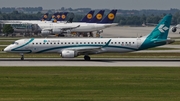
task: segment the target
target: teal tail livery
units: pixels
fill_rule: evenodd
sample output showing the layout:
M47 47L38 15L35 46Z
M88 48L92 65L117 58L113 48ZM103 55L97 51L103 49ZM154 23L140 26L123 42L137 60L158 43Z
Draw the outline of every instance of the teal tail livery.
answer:
M89 55L104 53L121 53L132 52L142 50L171 43L175 41L168 38L167 39L169 31L172 17L172 15L166 15L155 28L149 35L141 37L135 38L41 38L21 39L16 41L12 44L8 46L4 49L5 52L20 53L21 55L21 60L24 60L24 53L47 53L45 52L58 53L63 58L73 58L82 55L84 55L84 60L88 60L87 61L91 59Z
M143 43L140 48L140 49L144 49L151 48L157 46L163 45L167 43L168 41L168 39L167 39L170 27L172 16L173 15L168 14L170 15L166 15L155 28L150 34L144 37L145 39Z

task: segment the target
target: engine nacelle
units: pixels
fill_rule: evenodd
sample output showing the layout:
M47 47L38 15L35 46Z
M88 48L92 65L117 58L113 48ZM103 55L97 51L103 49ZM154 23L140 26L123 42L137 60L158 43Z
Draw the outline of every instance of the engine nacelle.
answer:
M60 29L55 28L55 29L52 30L52 33L57 34L61 34L63 31Z
M177 30L177 28L176 27L172 27L172 32L176 32Z
M43 30L42 29L41 34L52 34L52 31Z
M99 33L99 34L104 32L102 31L104 30L98 30L97 33Z
M77 53L75 51L71 50L63 50L61 54L61 57L64 58L72 58L77 57Z

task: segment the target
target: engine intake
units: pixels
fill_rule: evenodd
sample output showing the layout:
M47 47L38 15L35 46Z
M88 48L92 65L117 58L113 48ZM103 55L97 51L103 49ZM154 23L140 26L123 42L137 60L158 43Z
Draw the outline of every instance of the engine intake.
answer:
M174 26L172 29L172 32L176 32L177 30L176 26L175 28Z
M77 52L76 52L72 50L63 50L61 54L61 57L64 58L72 58L77 57Z

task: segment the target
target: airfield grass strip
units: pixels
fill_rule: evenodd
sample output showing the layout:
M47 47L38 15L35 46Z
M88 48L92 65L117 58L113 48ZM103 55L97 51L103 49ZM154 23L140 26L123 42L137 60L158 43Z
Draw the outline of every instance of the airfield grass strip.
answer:
M146 67L91 67L84 68L86 67L0 67L0 101L180 101L180 68L176 68Z

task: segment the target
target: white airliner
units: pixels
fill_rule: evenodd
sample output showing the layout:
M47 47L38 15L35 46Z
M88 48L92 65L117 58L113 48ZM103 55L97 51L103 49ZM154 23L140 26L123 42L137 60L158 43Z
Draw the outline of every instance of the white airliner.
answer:
M61 22L53 23L50 21L30 21L26 20L12 21L2 21L2 23L7 24L27 24L38 25L38 26L37 30L43 34L47 35L50 34L62 34L64 32L88 32L99 31L100 34L102 31L102 29L106 29L105 28L118 25L118 23L111 23L114 21L117 10L112 10L101 22L97 23L93 23L77 22L71 23ZM102 19L102 14L100 17L97 15L101 15L97 13L95 18L93 19L100 19L98 20Z
M171 31L175 33L177 30L178 29L180 29L180 24L176 24L178 25L172 27L171 30ZM179 33L180 35L180 32Z
M166 15L156 27L149 35L143 37L137 38L64 38L66 39L58 38L41 38L21 39L16 41L12 44L8 46L3 50L6 52L11 52L20 53L21 55L21 60L24 60L24 53L40 53L49 52L58 53L64 58L72 58L76 57L80 55L84 55L84 59L86 60L90 60L90 59L89 55L93 54L97 54L111 52L115 52L120 53L137 51L146 49L158 46L165 45L165 44L175 42L172 40L167 39L168 34L172 17L172 15Z

